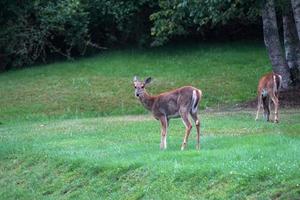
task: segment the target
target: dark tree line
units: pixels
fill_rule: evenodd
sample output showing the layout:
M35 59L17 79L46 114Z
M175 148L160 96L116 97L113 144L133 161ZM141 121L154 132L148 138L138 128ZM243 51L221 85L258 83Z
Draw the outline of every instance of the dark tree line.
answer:
M0 0L0 70L16 67L21 67L56 57L60 55L69 58L75 56L84 55L89 51L100 49L104 49L108 47L134 43L142 45L148 42L150 35L150 23L149 18L158 4L157 1L147 0L132 1L128 0L28 0Z
M169 41L182 36L206 38L212 35L216 40L228 31L234 37L242 33L251 32L250 26L260 27L253 32L259 32L263 35L268 54L274 71L282 74L284 81L284 86L288 87L291 83L295 84L300 82L300 49L299 45L300 31L300 0L294 0L186 0L139 0L135 1L127 0L19 0L3 0L0 3L0 68L5 69L13 67L21 67L59 55L70 58L74 56L82 55L100 49L131 44L142 46L150 46L163 45Z

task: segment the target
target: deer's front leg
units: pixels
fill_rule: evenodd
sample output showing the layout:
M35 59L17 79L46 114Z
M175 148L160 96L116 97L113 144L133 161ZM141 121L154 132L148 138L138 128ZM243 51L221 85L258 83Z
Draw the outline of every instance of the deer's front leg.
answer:
M161 127L161 138L160 149L162 150L167 148L167 141L166 143L167 135L167 129L168 121L166 117L167 116L162 116L160 117Z

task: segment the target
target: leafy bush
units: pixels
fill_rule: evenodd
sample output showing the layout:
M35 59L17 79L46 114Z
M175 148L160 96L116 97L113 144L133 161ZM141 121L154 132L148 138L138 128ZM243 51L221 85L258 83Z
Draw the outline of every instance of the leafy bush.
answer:
M149 17L157 6L157 1L145 0L136 1L102 0L56 0L52 1L42 0L22 0L16 1L2 0L0 6L5 9L0 10L0 38L1 36L0 45L0 65L2 68L13 67L19 67L34 63L37 59L44 60L54 53L58 53L69 58L73 55L85 54L87 46L99 47L99 45L111 46L116 44L119 45L131 43L136 43L142 46L150 42L150 25Z
M158 4L157 0L141 0L137 1L121 0L89 0L89 10L91 18L90 29L92 35L94 39L97 43L103 43L106 45L110 45L115 44L120 45L134 42L144 46L150 39L150 29L151 25L149 20L149 16L153 13L156 8Z
M45 60L51 52L56 52L65 56L70 57L72 51L84 52L86 46L89 39L88 30L89 16L85 9L85 5L78 0L49 1L43 0L38 0L34 1L3 1L0 6L4 6L7 8L0 14L2 15L1 28L1 50L3 53L6 60L5 65L10 65L13 67L18 67L34 63L37 59L41 59Z
M198 34L204 34L205 31L212 29L219 25L223 26L230 23L246 24L257 23L257 18L259 14L259 1L255 0L230 0L226 1L220 0L208 0L204 1L192 0L172 0L170 1L160 1L159 6L159 11L153 13L150 17L154 24L151 30L151 34L156 37L152 45L160 45L166 42L174 35L180 35L189 34L194 32L198 32Z

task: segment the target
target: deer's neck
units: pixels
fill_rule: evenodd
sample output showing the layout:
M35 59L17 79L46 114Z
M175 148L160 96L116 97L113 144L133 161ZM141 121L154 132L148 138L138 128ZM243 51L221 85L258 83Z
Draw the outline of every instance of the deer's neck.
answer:
M139 97L139 98L141 102L145 108L151 111L152 109L153 104L154 102L154 98L151 96L150 96L146 91L142 97Z

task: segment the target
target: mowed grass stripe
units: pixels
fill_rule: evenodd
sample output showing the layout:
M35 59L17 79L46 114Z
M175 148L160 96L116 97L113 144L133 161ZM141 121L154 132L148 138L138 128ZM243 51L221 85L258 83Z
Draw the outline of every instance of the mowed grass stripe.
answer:
M187 151L179 151L184 132L184 127L180 119L171 121L168 139L168 148L165 152L159 150L160 134L159 123L148 116L133 116L59 120L10 124L0 126L1 133L0 158L0 195L5 199L59 198L74 199L98 198L127 199L173 199L174 197L182 199L211 199L220 198L255 199L259 198L266 199L272 198L297 199L300 193L300 140L298 131L300 127L299 119L300 113L292 110L281 110L281 124L266 123L261 120L255 123L254 118L255 110L245 112L201 113L202 123L201 151L195 151L195 129L191 134Z

